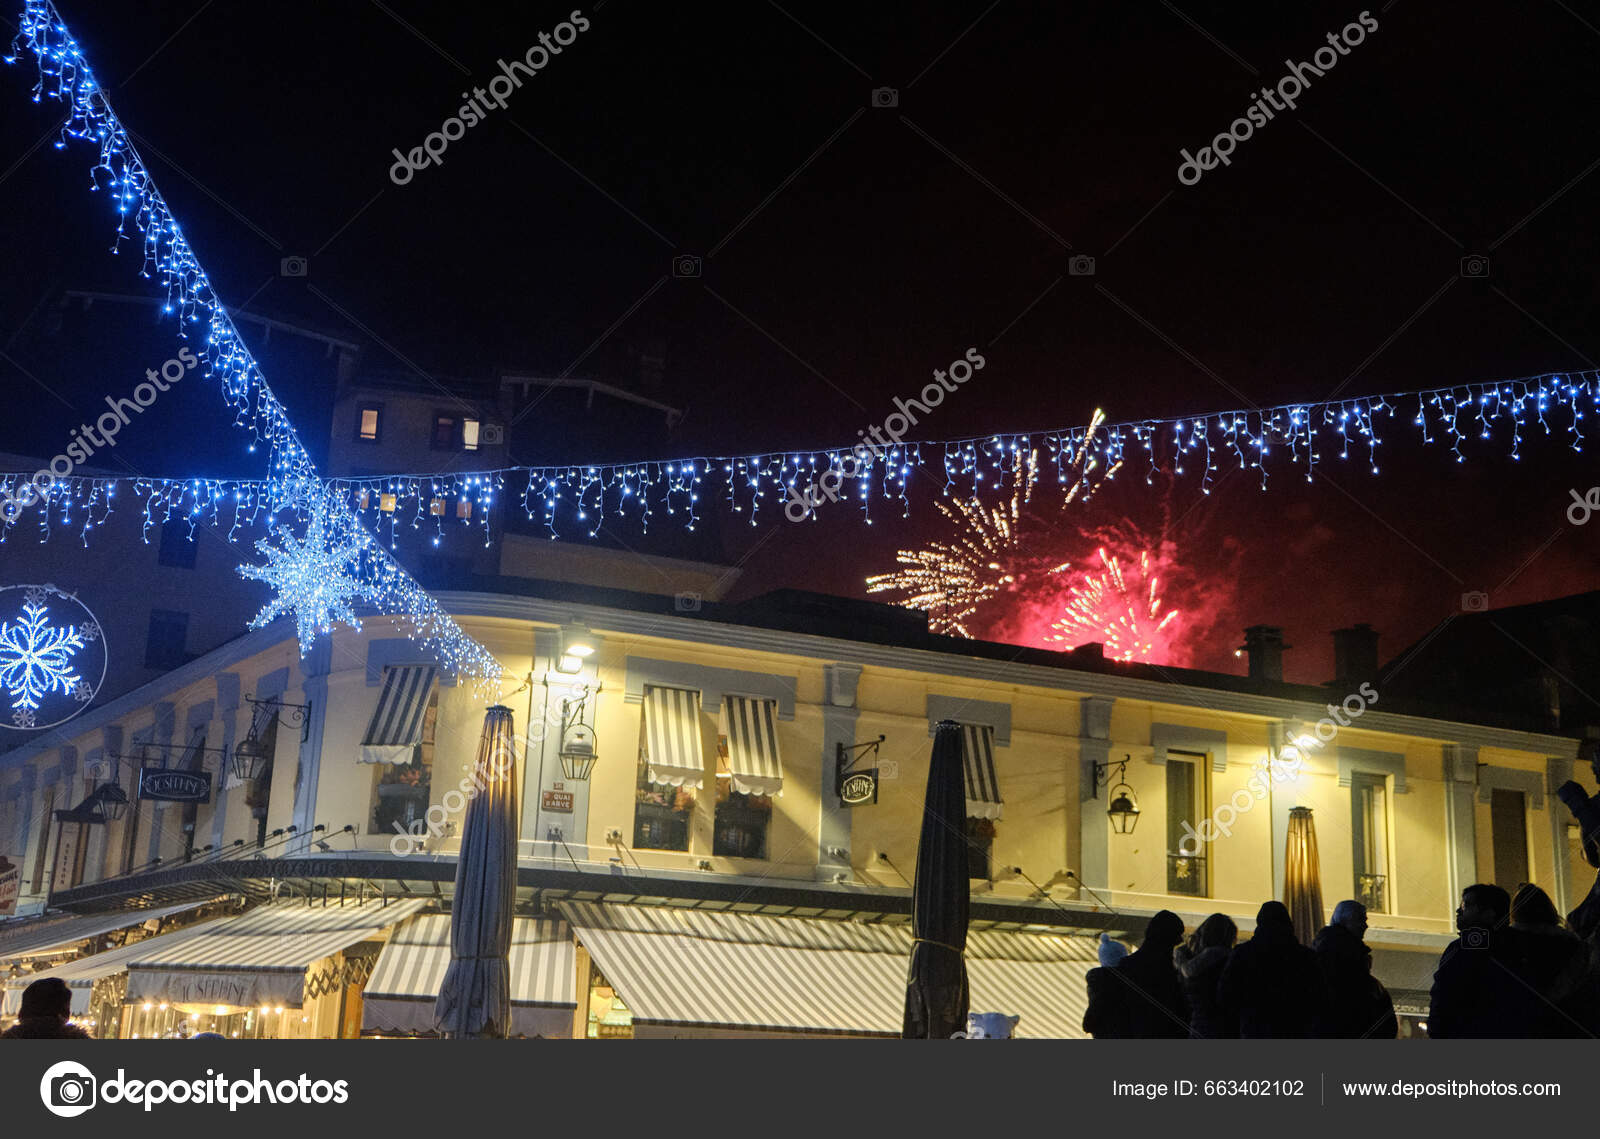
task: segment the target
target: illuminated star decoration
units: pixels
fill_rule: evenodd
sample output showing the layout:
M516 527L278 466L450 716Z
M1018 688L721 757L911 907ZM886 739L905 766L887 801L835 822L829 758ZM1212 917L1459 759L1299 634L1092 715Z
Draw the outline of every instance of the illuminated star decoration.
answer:
M1149 551L1140 551L1137 579L1123 568L1120 559L1102 547L1097 551L1101 569L1082 571L1081 580L1069 588L1067 605L1061 617L1052 623L1052 632L1044 639L1070 647L1092 642L1103 643L1106 657L1126 661L1150 661L1156 654L1157 639L1179 618L1178 610L1164 608L1159 592L1159 579L1152 569Z
M283 615L294 613L302 657L309 651L317 636L331 632L339 621L359 630L361 626L352 606L354 600L376 600L361 577L362 559L372 540L357 526L341 528L331 521L326 497L312 501L303 540L284 527L276 528L276 545L268 538L257 540L256 550L268 560L265 565L242 564L238 571L243 577L268 583L276 593L249 624L252 629L260 629Z
M0 623L0 685L11 699L12 719L19 727L32 727L43 696L53 691L75 696L83 681L72 665L72 658L86 643L83 633L75 626L55 627L49 623L48 610L39 591L30 590L24 603L21 621Z

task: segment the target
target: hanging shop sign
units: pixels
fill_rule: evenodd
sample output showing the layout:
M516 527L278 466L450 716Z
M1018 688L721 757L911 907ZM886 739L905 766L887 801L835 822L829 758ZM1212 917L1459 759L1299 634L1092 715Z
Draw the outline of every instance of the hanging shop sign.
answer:
M873 804L877 802L879 776L877 767L846 774L840 782L838 792L841 802L846 806L853 806Z
M144 768L139 771L138 799L164 802L203 804L211 800L211 773Z
M20 867L12 864L5 858L0 858L0 916L14 914L20 890Z

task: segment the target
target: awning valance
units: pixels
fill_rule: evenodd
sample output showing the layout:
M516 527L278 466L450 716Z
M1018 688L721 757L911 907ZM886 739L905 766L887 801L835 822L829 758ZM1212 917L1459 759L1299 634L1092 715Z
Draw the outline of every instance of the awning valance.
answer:
M383 690L360 750L360 763L406 763L411 761L422 738L425 716L437 670L431 665L385 666Z
M15 1016L20 1008L22 991L37 980L52 978L66 982L71 989L73 1015L80 1015L88 1011L92 990L95 982L125 971L134 959L153 952L165 952L185 941L217 928L231 919L225 918L201 923L129 945L86 956L48 970L7 980L0 1002L0 1015Z
M999 819L1002 815L1003 803L995 772L994 753L994 729L991 725L963 724L963 756L967 793L967 815L972 818Z
M0 963L24 958L52 956L70 951L76 943L139 924L158 921L169 916L205 905L207 901L192 901L159 908L143 910L123 910L109 913L61 918L51 917L29 922L18 922L15 929L0 929Z
M436 1030L435 1002L450 961L450 916L436 914L416 915L397 928L381 953L363 994L363 1028L373 1032L428 1032ZM513 1035L569 1036L576 1001L575 950L568 924L554 919L517 918L514 922L510 962Z
M704 763L700 725L700 695L698 691L647 685L644 690L641 735L641 747L649 781L658 785L685 786L697 789L703 787Z
M771 699L725 694L722 702L721 725L728 747L727 765L734 791L755 795L781 794L783 779L776 729L776 704Z
M267 1004L302 1007L308 966L362 941L375 939L386 929L417 912L426 902L420 898L384 903L375 901L325 906L301 902L269 904L232 919L203 935L169 947L156 947L130 961L128 999L231 1006L245 1008Z
M906 969L912 944L908 923L864 923L670 907L569 902L560 905L580 940L631 1011L636 1024L744 1031L898 1036L902 1028ZM969 932L967 955L972 1011L1021 1015L1017 1036L1039 1038L1082 1037L1081 1023L1086 1004L1085 973L1097 964L1094 940L1087 936L990 931Z

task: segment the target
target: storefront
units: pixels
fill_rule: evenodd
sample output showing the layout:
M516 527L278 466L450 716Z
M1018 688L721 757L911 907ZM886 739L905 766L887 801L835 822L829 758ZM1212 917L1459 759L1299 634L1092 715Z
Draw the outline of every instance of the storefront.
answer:
M398 926L383 949L363 992L362 1035L376 1037L411 1037L437 1034L435 1003L450 961L450 915L420 913ZM576 976L573 941L567 923L555 919L516 918L509 960L512 1015L509 1036L520 1037L566 1038L573 1036L576 1005Z
M589 1011L586 1035L591 1038L858 1036L896 1037L902 1029L906 966L912 945L911 925L904 921L864 922L642 905L569 902L560 904L580 944L580 985ZM1016 1036L1040 1038L1082 1037L1087 970L1098 964L1092 939L1064 934L990 929L969 933L967 956L972 1011L1020 1015Z
M121 1034L129 1038L160 1037L212 1030L230 1036L282 1039L337 1038L357 1035L361 1021L361 992L389 930L424 907L423 899L331 903L273 902L211 927L194 936L147 946L128 961L126 1003Z

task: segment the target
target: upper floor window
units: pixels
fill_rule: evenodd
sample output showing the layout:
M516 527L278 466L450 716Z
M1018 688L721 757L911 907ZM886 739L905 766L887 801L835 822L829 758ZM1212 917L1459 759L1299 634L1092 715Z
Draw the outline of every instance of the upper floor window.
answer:
M1379 774L1356 772L1351 775L1353 856L1356 897L1372 913L1390 913L1389 885L1391 880L1389 831L1390 813L1388 778Z
M687 852L696 791L703 785L704 764L700 718L700 695L699 691L646 685L644 692L637 780L634 847Z
M474 418L465 418L462 422L461 438L463 451L475 451L479 449L480 441L480 421Z
M1519 790L1496 787L1491 790L1490 814L1495 884L1514 894L1520 886L1530 880L1526 802L1525 793Z
M159 542L158 562L161 566L194 569L198 543L191 538L188 522L181 520L172 520L162 524Z
M413 747L408 761L379 763L375 771L368 834L426 833L425 818L431 799L431 775L434 756L439 689L432 687L421 723L420 740Z
M433 450L456 450L458 446L458 435L461 421L454 415L439 413L434 418L430 445Z
M1166 821L1167 861L1167 893L1203 897L1208 896L1207 860L1204 840L1200 837L1207 798L1205 784L1208 758L1204 755L1169 752L1165 768L1167 801Z
M358 410L356 440L375 443L381 441L382 415L383 409L381 404L362 404Z

